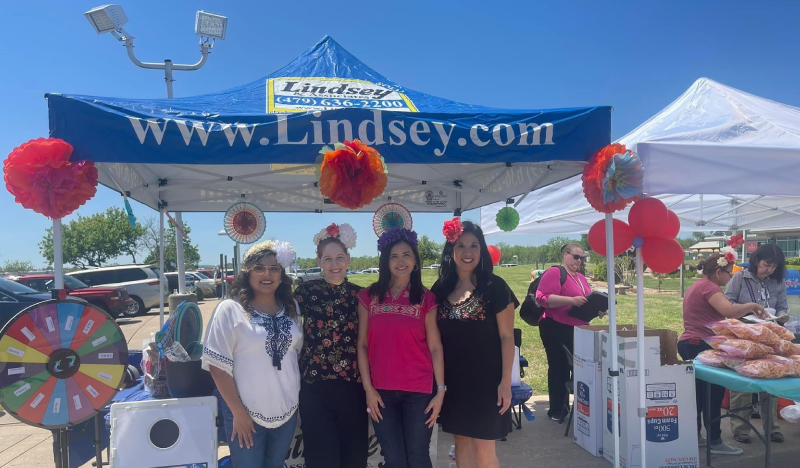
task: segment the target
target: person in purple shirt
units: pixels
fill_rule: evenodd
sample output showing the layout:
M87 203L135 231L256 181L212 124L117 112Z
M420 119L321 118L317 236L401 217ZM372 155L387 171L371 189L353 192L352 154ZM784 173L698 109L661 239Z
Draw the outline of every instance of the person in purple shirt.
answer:
M572 368L567 358L564 347L573 353L573 343L574 327L589 324L568 314L571 307L579 307L587 302L586 298L591 292L591 288L585 277L579 272L585 253L579 244L568 244L562 247L562 262L561 266L548 268L541 278L536 294L537 303L545 309L539 324L540 334L547 358L548 366L548 389L550 406L547 416L552 420L562 422L567 414L566 408L569 396L565 383L570 379ZM561 272L566 271L566 280L561 284ZM601 318L606 314L600 313Z

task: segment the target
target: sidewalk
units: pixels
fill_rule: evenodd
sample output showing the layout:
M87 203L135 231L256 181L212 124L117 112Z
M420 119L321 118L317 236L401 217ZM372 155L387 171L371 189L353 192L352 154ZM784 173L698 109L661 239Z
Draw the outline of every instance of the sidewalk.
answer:
M497 442L497 451L502 467L557 466L561 468L610 468L610 464L602 458L595 458L573 443L572 437L563 437L565 427L546 418L547 396L534 396L526 403L534 412L537 420L530 422L523 418L522 430L514 430L505 442ZM0 468L35 467L53 466L52 439L49 431L22 424L11 416L4 413L0 417ZM782 444L772 444L772 468L797 466L797 460L800 455L800 425L787 423L781 419L780 424L787 441ZM128 340L129 349L140 349L143 340L159 329L158 311L152 311L147 315L128 320L120 320L119 324ZM753 438L755 442L743 446L745 452L742 456L728 457L713 456L711 465L729 468L762 468L764 461L764 447ZM437 468L449 468L448 453L453 441L451 435L439 431L437 459ZM211 300L200 304L205 324L209 320L217 301ZM725 421L722 426L725 440L732 441L729 424ZM701 466L705 466L704 452L700 452ZM227 453L227 447L222 447L219 454ZM90 468L92 464L88 462L80 468ZM759 420L754 420L755 425L759 425Z

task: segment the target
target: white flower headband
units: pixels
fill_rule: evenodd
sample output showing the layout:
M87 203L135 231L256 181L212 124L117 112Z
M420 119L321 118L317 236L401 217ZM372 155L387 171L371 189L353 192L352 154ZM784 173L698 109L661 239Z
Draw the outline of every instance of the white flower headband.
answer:
M330 237L335 238L342 242L347 249L351 249L355 248L357 240L357 235L352 226L346 223L340 224L333 223L322 230L313 237L313 242L316 246L323 240Z
M275 241L269 240L254 245L248 249L244 257L244 263L246 264L250 258L266 250L270 250L276 253L276 261L285 269L290 267L294 259L295 254L292 245L285 241Z
M724 247L720 250L721 256L717 261L717 265L724 268L730 263L732 263L736 261L738 257L737 252L731 247Z

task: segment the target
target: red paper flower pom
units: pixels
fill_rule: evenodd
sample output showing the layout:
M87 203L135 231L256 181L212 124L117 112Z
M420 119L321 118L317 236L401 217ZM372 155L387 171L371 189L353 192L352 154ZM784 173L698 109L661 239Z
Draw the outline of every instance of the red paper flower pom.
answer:
M383 159L376 150L364 144L357 139L352 142L345 141L344 146L329 152L325 153L320 169L319 189L322 194L338 205L351 209L357 209L369 204L385 190L388 180Z
M87 161L69 162L73 148L70 144L60 139L48 138L39 138L20 145L9 154L4 163L4 181L9 192L15 197L15 201L27 209L31 209L52 219L58 219L68 215L94 196L96 192L98 174L93 162Z
M593 208L600 212L606 213L610 213L624 209L632 199L625 199L604 203L603 189L602 184L604 178L615 154L623 154L627 151L625 145L615 143L606 146L595 153L590 160L584 167L582 177L582 183L585 197Z
M463 227L460 218L455 217L451 220L445 222L442 231L448 243L453 243L460 237L463 232Z

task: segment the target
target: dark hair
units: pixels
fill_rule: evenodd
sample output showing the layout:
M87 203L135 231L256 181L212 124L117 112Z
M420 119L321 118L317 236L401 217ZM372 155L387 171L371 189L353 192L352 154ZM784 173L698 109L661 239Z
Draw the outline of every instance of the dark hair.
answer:
M723 255L718 253L709 255L709 257L702 261L697 263L697 270L702 271L703 275L710 279L714 275L717 270L722 270L723 268L718 265L718 259L723 258Z
M486 289L491 282L493 274L493 264L484 235L480 227L471 221L464 221L462 224L463 230L462 235L468 233L475 235L478 240L480 247L480 260L478 265L474 271L474 277L473 284L476 288L476 293L481 293ZM445 242L439 269L439 278L434 289L432 289L439 302L443 301L452 293L456 286L458 279L455 262L452 257L455 243Z
M249 315L250 303L254 298L254 293L249 282L249 269L255 265L262 259L268 256L276 256L276 252L266 249L247 258L241 270L236 277L231 287L230 294L231 298L239 302ZM277 301L282 303L285 309L286 315L293 319L297 319L297 313L292 292L292 280L287 275L282 265L281 268L281 283L275 291L275 296Z
M336 243L340 245L346 255L349 251L342 241L337 238L333 237L326 237L320 241L316 248L317 258L321 259L324 248L329 244Z
M780 282L784 280L785 274L785 256L781 249L776 244L768 243L762 245L754 252L750 256L748 269L753 276L757 275L759 261L765 261L767 264L776 266L775 270L769 277Z
M412 250L416 263L415 269L411 273L409 287L409 298L411 304L419 304L423 301L424 287L421 278L421 262L419 253L417 247L404 239L400 239L388 245L380 252L379 267L379 276L378 281L369 286L368 293L370 297L377 297L379 302L383 302L390 290L391 278L391 271L389 265L389 261L392 248L401 243L407 244Z

